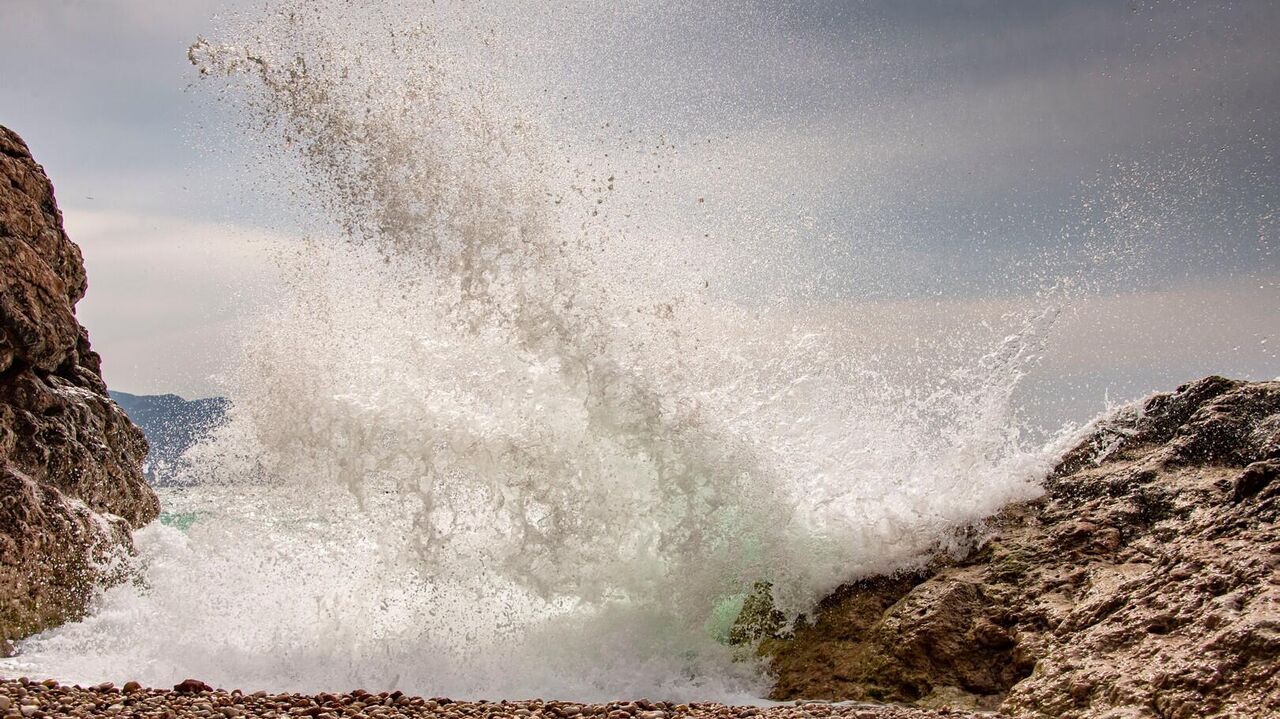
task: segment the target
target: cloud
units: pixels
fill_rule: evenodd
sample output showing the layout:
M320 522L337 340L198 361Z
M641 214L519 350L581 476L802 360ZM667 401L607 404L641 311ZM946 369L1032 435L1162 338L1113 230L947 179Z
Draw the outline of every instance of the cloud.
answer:
M170 216L98 211L64 206L65 223L72 238L82 247L89 276L89 291L76 310L81 321L90 331L94 347L104 356L104 373L112 388L142 392L180 391L197 395L217 392L215 376L226 371L237 357L240 331L248 319L282 290L272 254L289 245L291 240L256 228L196 221Z
M470 24L506 34L443 38L445 45L496 54L532 114L583 156L601 152L596 139L626 137L642 145L661 136L681 149L653 180L647 224L633 234L668 232L757 245L769 292L824 282L828 300L892 302L927 297L962 316L966 303L1014 301L1044 274L1090 274L1093 254L1120 257L1101 296L1123 297L1062 330L1078 342L1107 348L1115 367L1061 365L1060 374L1157 377L1141 366L1163 362L1162 379L1210 365L1259 373L1275 355L1214 355L1212 345L1246 346L1268 318L1248 308L1275 305L1274 288L1240 305L1247 282L1280 272L1273 234L1280 175L1273 151L1280 134L1280 5L1264 1L1231 3L998 2L826 1L767 5L735 0L712 4L561 1L537 5L491 2ZM184 55L188 42L222 24L211 15L258 8L259 2L6 0L0 14L0 120L22 133L53 178L74 239L85 246L92 288L81 309L113 383L125 389L213 392L209 376L225 369L238 320L277 287L264 248L285 243L295 221L279 197L252 185L253 147L237 141L236 121L198 89ZM467 7L404 4L405 13L468 12ZM1178 331L1160 306L1194 319ZM1204 349L1187 354L1171 346L1172 337ZM792 275L774 270L783 252ZM1064 256L1081 267L1054 267Z

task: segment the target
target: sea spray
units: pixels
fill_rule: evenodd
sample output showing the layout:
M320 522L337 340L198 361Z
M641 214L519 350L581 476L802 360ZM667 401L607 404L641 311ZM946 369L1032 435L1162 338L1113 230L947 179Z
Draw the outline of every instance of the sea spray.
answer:
M648 182L672 179L673 145L663 137L598 135L613 151L549 139L547 105L526 103L530 42L514 57L505 42L518 35L522 14L286 1L220 39L196 41L190 60L227 95L263 156L254 181L287 185L317 230L279 256L288 300L254 318L230 392L229 422L193 452L192 487L165 493L166 510L200 517L184 531L156 524L138 533L140 585L109 589L90 618L27 642L17 664L81 681L137 679L163 685L191 675L227 687L313 690L358 687L471 697L551 696L582 699L630 696L745 700L766 691L762 669L724 644L726 611L765 581L776 607L792 619L844 580L912 565L935 550L962 549L963 530L1007 502L1035 495L1053 453L1024 438L1009 399L1056 315L1049 300L960 335L905 338L868 305L823 300L798 278L807 264L804 220L664 207ZM872 344L868 326L902 348Z

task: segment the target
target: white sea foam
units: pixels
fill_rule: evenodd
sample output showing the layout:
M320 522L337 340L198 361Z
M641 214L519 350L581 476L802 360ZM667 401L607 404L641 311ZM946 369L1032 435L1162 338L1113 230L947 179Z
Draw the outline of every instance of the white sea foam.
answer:
M28 641L7 669L83 681L136 679L163 686L192 675L225 687L313 690L364 687L467 697L618 697L750 699L768 690L759 668L721 641L744 593L760 580L772 583L775 603L793 617L845 580L911 565L929 552L954 547L962 530L1010 501L1035 495L1054 452L1025 438L1009 400L1057 315L1049 301L957 335L907 337L905 321L814 297L800 281L780 293L774 278L794 276L802 243L776 218L683 216L642 187L653 177L670 179L661 149L627 160L635 139L586 156L546 137L545 108L524 103L511 73L530 66L483 50L518 29L519 13L473 15L446 9L415 25L400 10L364 11L343 3L297 2L192 49L194 63L230 94L266 153L257 178L296 187L299 211L319 217L316 236L280 258L289 300L254 319L241 368L230 381L231 421L193 452L197 486L163 494L164 510L190 528L154 525L137 532L140 581L108 590L91 617Z

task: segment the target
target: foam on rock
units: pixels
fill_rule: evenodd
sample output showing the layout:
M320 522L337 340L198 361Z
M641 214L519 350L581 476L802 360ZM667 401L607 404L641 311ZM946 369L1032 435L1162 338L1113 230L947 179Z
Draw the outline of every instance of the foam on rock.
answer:
M1271 716L1280 711L1276 680L1280 641L1276 630L1280 604L1280 483L1280 382L1251 383L1210 377L1128 407L1100 421L1049 477L1043 499L1011 505L987 522L986 535L975 552L960 562L943 558L921 573L866 579L842 588L823 603L814 620L787 637L762 642L778 680L771 696L882 700L992 708L1017 716L1086 717L1122 709L1126 716Z

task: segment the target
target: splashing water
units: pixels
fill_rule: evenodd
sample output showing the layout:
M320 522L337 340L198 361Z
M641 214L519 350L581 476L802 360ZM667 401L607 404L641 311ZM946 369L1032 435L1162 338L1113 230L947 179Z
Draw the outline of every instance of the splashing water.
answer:
M877 342L904 344L910 323L816 297L798 278L803 240L752 213L690 214L665 203L687 163L664 143L613 135L611 144L550 137L556 119L527 89L539 86L536 57L516 40L524 15L440 9L415 23L403 9L360 10L343 3L288 2L232 33L236 42L196 42L191 59L240 108L264 155L258 178L297 189L297 212L316 218L318 236L281 255L289 300L256 318L231 393L231 421L193 452L193 486L164 493L165 510L188 527L154 525L137 532L139 582L108 589L90 617L27 642L13 667L83 681L137 679L162 686L192 675L225 687L313 690L359 687L462 697L550 696L585 699L625 696L746 700L768 691L761 668L721 642L747 588L768 580L777 606L793 618L845 580L911 565L933 550L959 549L961 532L1005 503L1034 495L1054 452L1025 439L1009 400L1057 315L1048 302L961 336L923 337L904 353Z

